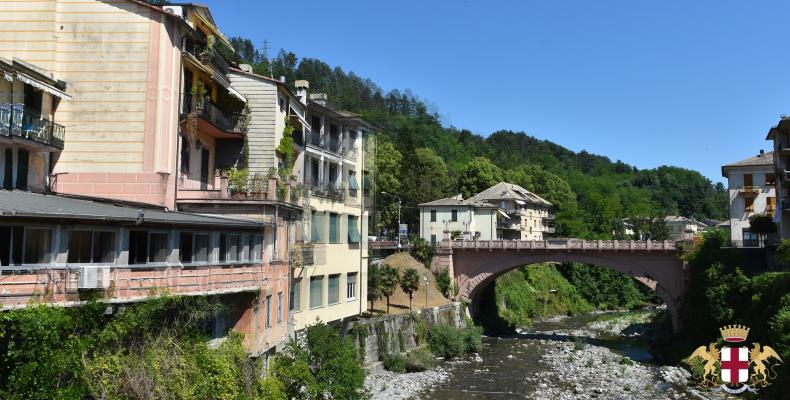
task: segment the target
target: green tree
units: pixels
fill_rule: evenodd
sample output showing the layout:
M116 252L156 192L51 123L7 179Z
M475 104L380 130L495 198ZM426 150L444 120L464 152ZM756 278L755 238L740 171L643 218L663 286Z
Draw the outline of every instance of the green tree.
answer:
M379 140L376 145L375 172L376 170L376 192L385 191L391 193L397 193L400 187L400 179L402 155L395 147L392 143L387 140Z
M367 299L370 303L370 310L372 311L374 306L374 302L382 297L381 287L380 285L381 281L380 268L376 265L369 262L368 267L368 280Z
M504 176L502 170L485 157L476 157L465 165L459 172L458 184L461 192L466 199L502 181Z
M451 287L452 283L448 268L444 267L439 271L433 273L435 278L437 287L443 296L449 299L452 298Z
M409 268L404 271L403 275L400 280L400 286L404 293L408 294L409 298L409 309L412 310L412 302L415 290L418 290L420 282L420 278L419 274L416 269Z
M402 164L403 176L413 177L401 182L399 193L403 201L404 211L403 217L412 224L418 223L417 212L418 204L446 197L451 186L448 182L449 171L443 159L432 150L427 148L417 148L411 156L405 159Z
M423 238L415 235L410 238L411 247L410 251L410 255L425 266L429 270L432 264L432 260L436 252L436 248Z
M360 361L358 352L348 337L342 338L338 329L319 322L306 328L306 339L304 345L291 338L284 352L275 357L272 367L272 375L281 381L289 398L314 400L333 399L365 399L364 384L365 373Z
M386 264L381 267L380 276L380 283L379 285L381 292L386 299L387 308L385 312L389 313L390 305L390 298L400 282L400 274L398 269Z

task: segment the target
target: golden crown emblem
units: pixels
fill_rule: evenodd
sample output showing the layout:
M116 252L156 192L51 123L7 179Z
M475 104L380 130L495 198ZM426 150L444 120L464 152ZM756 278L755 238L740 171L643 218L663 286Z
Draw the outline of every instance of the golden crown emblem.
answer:
M740 325L730 325L719 328L723 339L728 342L740 342L745 341L749 334L750 328Z

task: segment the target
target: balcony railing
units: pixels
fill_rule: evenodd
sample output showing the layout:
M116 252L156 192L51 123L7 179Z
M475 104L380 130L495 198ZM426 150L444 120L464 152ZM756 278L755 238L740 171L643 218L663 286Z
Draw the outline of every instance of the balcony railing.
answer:
M358 158L358 153L356 149L351 145L345 145L343 149L343 156L348 159L355 160Z
M242 122L243 120L243 114L239 112L234 113L221 110L218 106L207 100L191 94L184 94L184 105L183 109L185 113L195 111L198 117L208 122L217 128L226 132L232 133L247 134L247 129Z
M40 113L27 107L22 104L0 104L0 135L5 136L15 136L39 143L55 147L59 149L63 149L65 137L65 127L42 117Z
M761 192L761 188L758 186L744 186L740 189L740 193L747 196L755 196L757 195Z
M313 131L307 134L307 143L313 146L319 147L327 151L337 154L344 154L343 141L338 139L333 139L332 137L327 135L323 135L318 132Z
M547 214L543 216L543 219L550 220L554 220L556 217L556 215L554 214Z
M216 49L208 49L206 41L191 39L186 42L184 50L191 54L205 64L212 66L216 70L223 75L227 75L229 71L229 65L225 59L220 55Z
M328 151L335 153L340 153L341 151L341 143L343 143L339 140L333 139L330 137L328 140L327 147L326 147Z
M309 182L304 184L303 188L304 194L309 195L331 199L338 202L342 202L345 201L345 189L332 185L322 184L318 184Z
M307 142L312 145L317 146L322 146L323 142L322 137L319 132L316 132L312 131L308 133Z

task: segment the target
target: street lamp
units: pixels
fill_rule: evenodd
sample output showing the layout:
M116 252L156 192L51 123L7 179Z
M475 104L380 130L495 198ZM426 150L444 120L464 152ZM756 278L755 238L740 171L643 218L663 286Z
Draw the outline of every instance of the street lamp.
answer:
M424 273L425 291L425 307L427 310L428 306L428 288L429 282L427 272L425 275Z
M400 233L401 217L401 212L402 202L400 197L396 195L388 193L384 191L379 192L383 195L386 195L394 198L397 199L398 203L398 210L397 231L396 229L398 236L398 246L400 249L401 241Z

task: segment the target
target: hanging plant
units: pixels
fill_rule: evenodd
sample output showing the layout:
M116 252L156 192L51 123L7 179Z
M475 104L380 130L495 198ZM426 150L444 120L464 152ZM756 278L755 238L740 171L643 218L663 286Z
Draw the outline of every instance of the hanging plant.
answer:
M290 176L294 165L296 152L295 149L293 135L295 128L292 122L287 117L285 120L285 126L283 132L283 136L276 149L277 154L280 156L283 162L282 178L285 179Z

